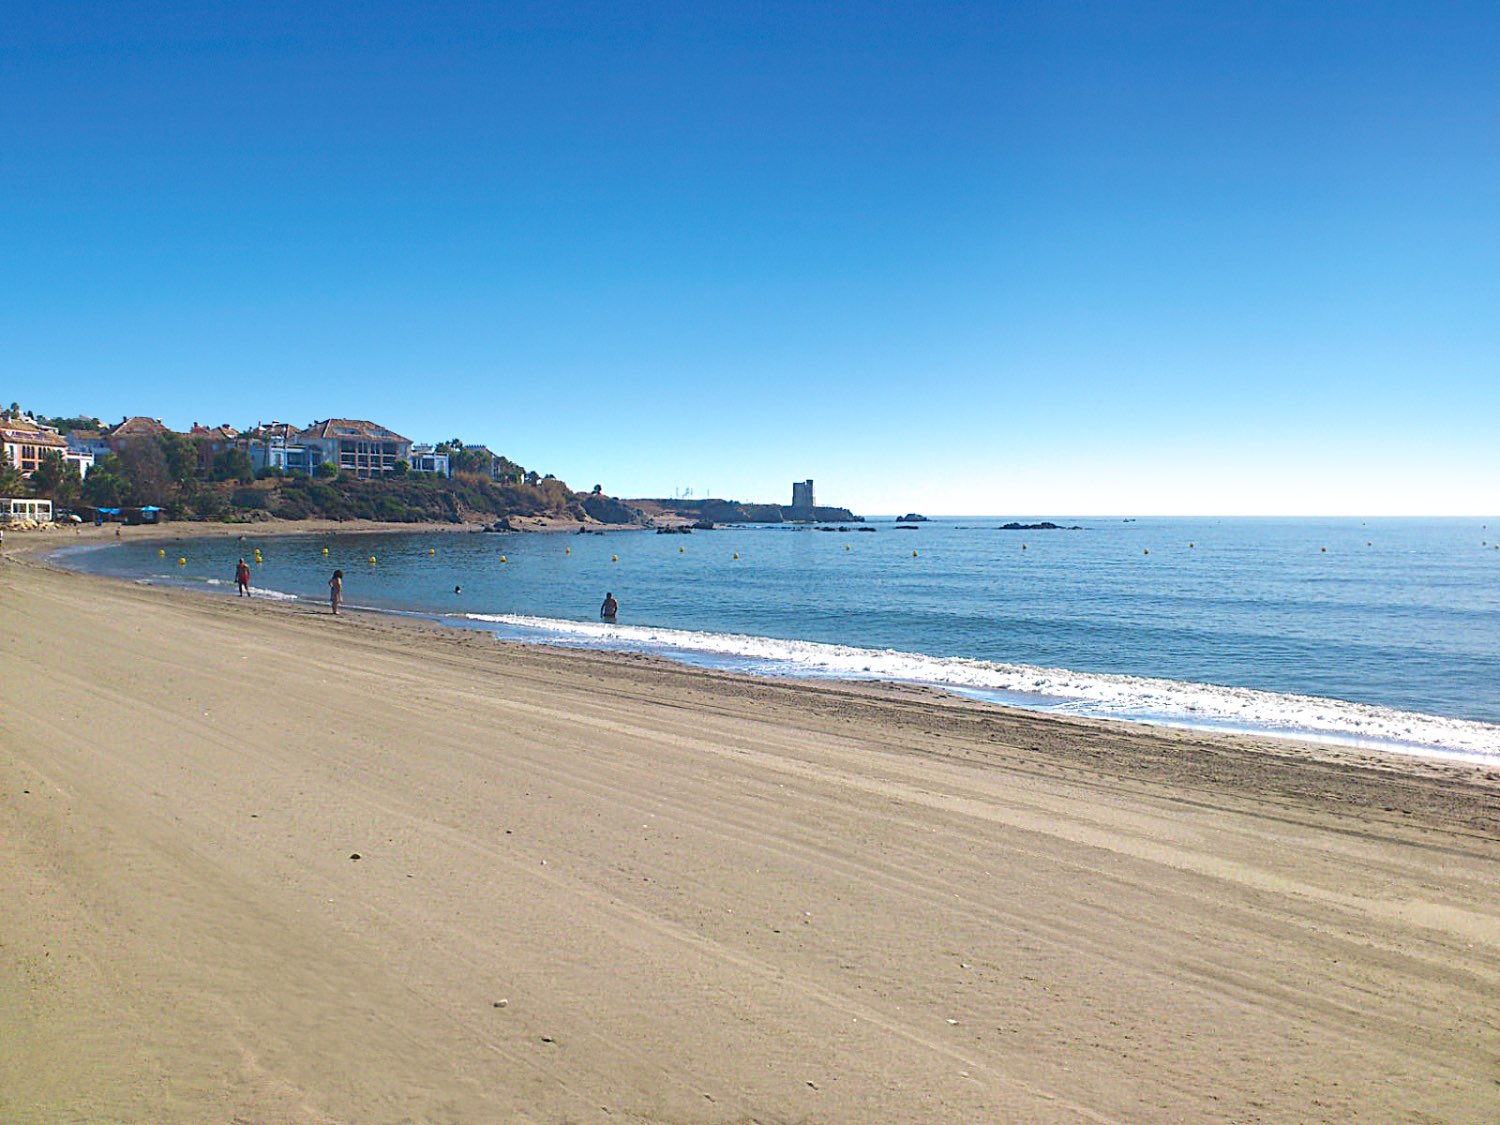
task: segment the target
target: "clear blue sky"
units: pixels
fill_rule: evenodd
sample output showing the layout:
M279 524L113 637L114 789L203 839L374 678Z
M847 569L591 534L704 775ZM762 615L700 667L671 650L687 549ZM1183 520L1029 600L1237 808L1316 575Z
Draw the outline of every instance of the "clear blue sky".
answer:
M793 478L816 477L821 500L869 512L1495 514L1500 495L1500 5L1489 3L824 4L13 3L0 10L0 398L51 413L152 414L172 425L369 416L419 440L480 440L530 466L621 495L668 495L684 485L742 499L788 499Z

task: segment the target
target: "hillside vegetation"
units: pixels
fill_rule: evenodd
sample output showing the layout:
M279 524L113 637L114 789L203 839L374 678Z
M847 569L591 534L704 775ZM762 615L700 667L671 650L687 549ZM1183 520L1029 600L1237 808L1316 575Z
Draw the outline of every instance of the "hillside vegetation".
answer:
M314 477L266 469L256 474L244 449L233 448L218 453L186 434L171 433L137 439L98 461L85 479L59 456L51 457L26 481L16 472L0 473L0 485L8 495L35 495L51 499L60 508L158 506L173 520L251 521L265 519L374 520L392 522L488 522L509 517L546 517L619 524L641 522L640 512L605 494L599 485L589 494L575 492L564 482L483 452L482 464L501 466L505 479L497 481L487 472L459 471L450 479L411 473L399 461L397 474L377 479L358 479L324 464ZM479 453L456 442L455 462L463 467L466 453Z

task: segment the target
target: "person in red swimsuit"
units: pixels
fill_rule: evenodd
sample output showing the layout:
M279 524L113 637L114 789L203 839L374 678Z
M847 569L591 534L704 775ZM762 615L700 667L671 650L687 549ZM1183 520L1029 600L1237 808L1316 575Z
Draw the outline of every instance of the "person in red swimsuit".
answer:
M239 596L244 597L250 596L250 570L245 560L240 558L236 567L235 576Z

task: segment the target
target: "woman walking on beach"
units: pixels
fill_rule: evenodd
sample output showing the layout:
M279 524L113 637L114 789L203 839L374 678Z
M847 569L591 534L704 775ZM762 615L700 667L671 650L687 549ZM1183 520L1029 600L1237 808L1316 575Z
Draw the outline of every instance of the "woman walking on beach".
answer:
M343 573L341 569L336 569L328 584L330 589L330 598L333 614L337 616L342 598L342 589Z

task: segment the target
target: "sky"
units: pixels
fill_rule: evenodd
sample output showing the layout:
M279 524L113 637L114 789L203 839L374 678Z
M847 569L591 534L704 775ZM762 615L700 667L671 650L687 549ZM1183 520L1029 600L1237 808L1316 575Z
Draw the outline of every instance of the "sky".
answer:
M368 417L417 440L483 442L530 467L621 496L705 495L789 503L791 480L814 477L820 501L867 513L1495 515L1500 504L1500 5L1425 3L535 3L13 2L0 6L0 399L45 413L161 417L169 426Z

